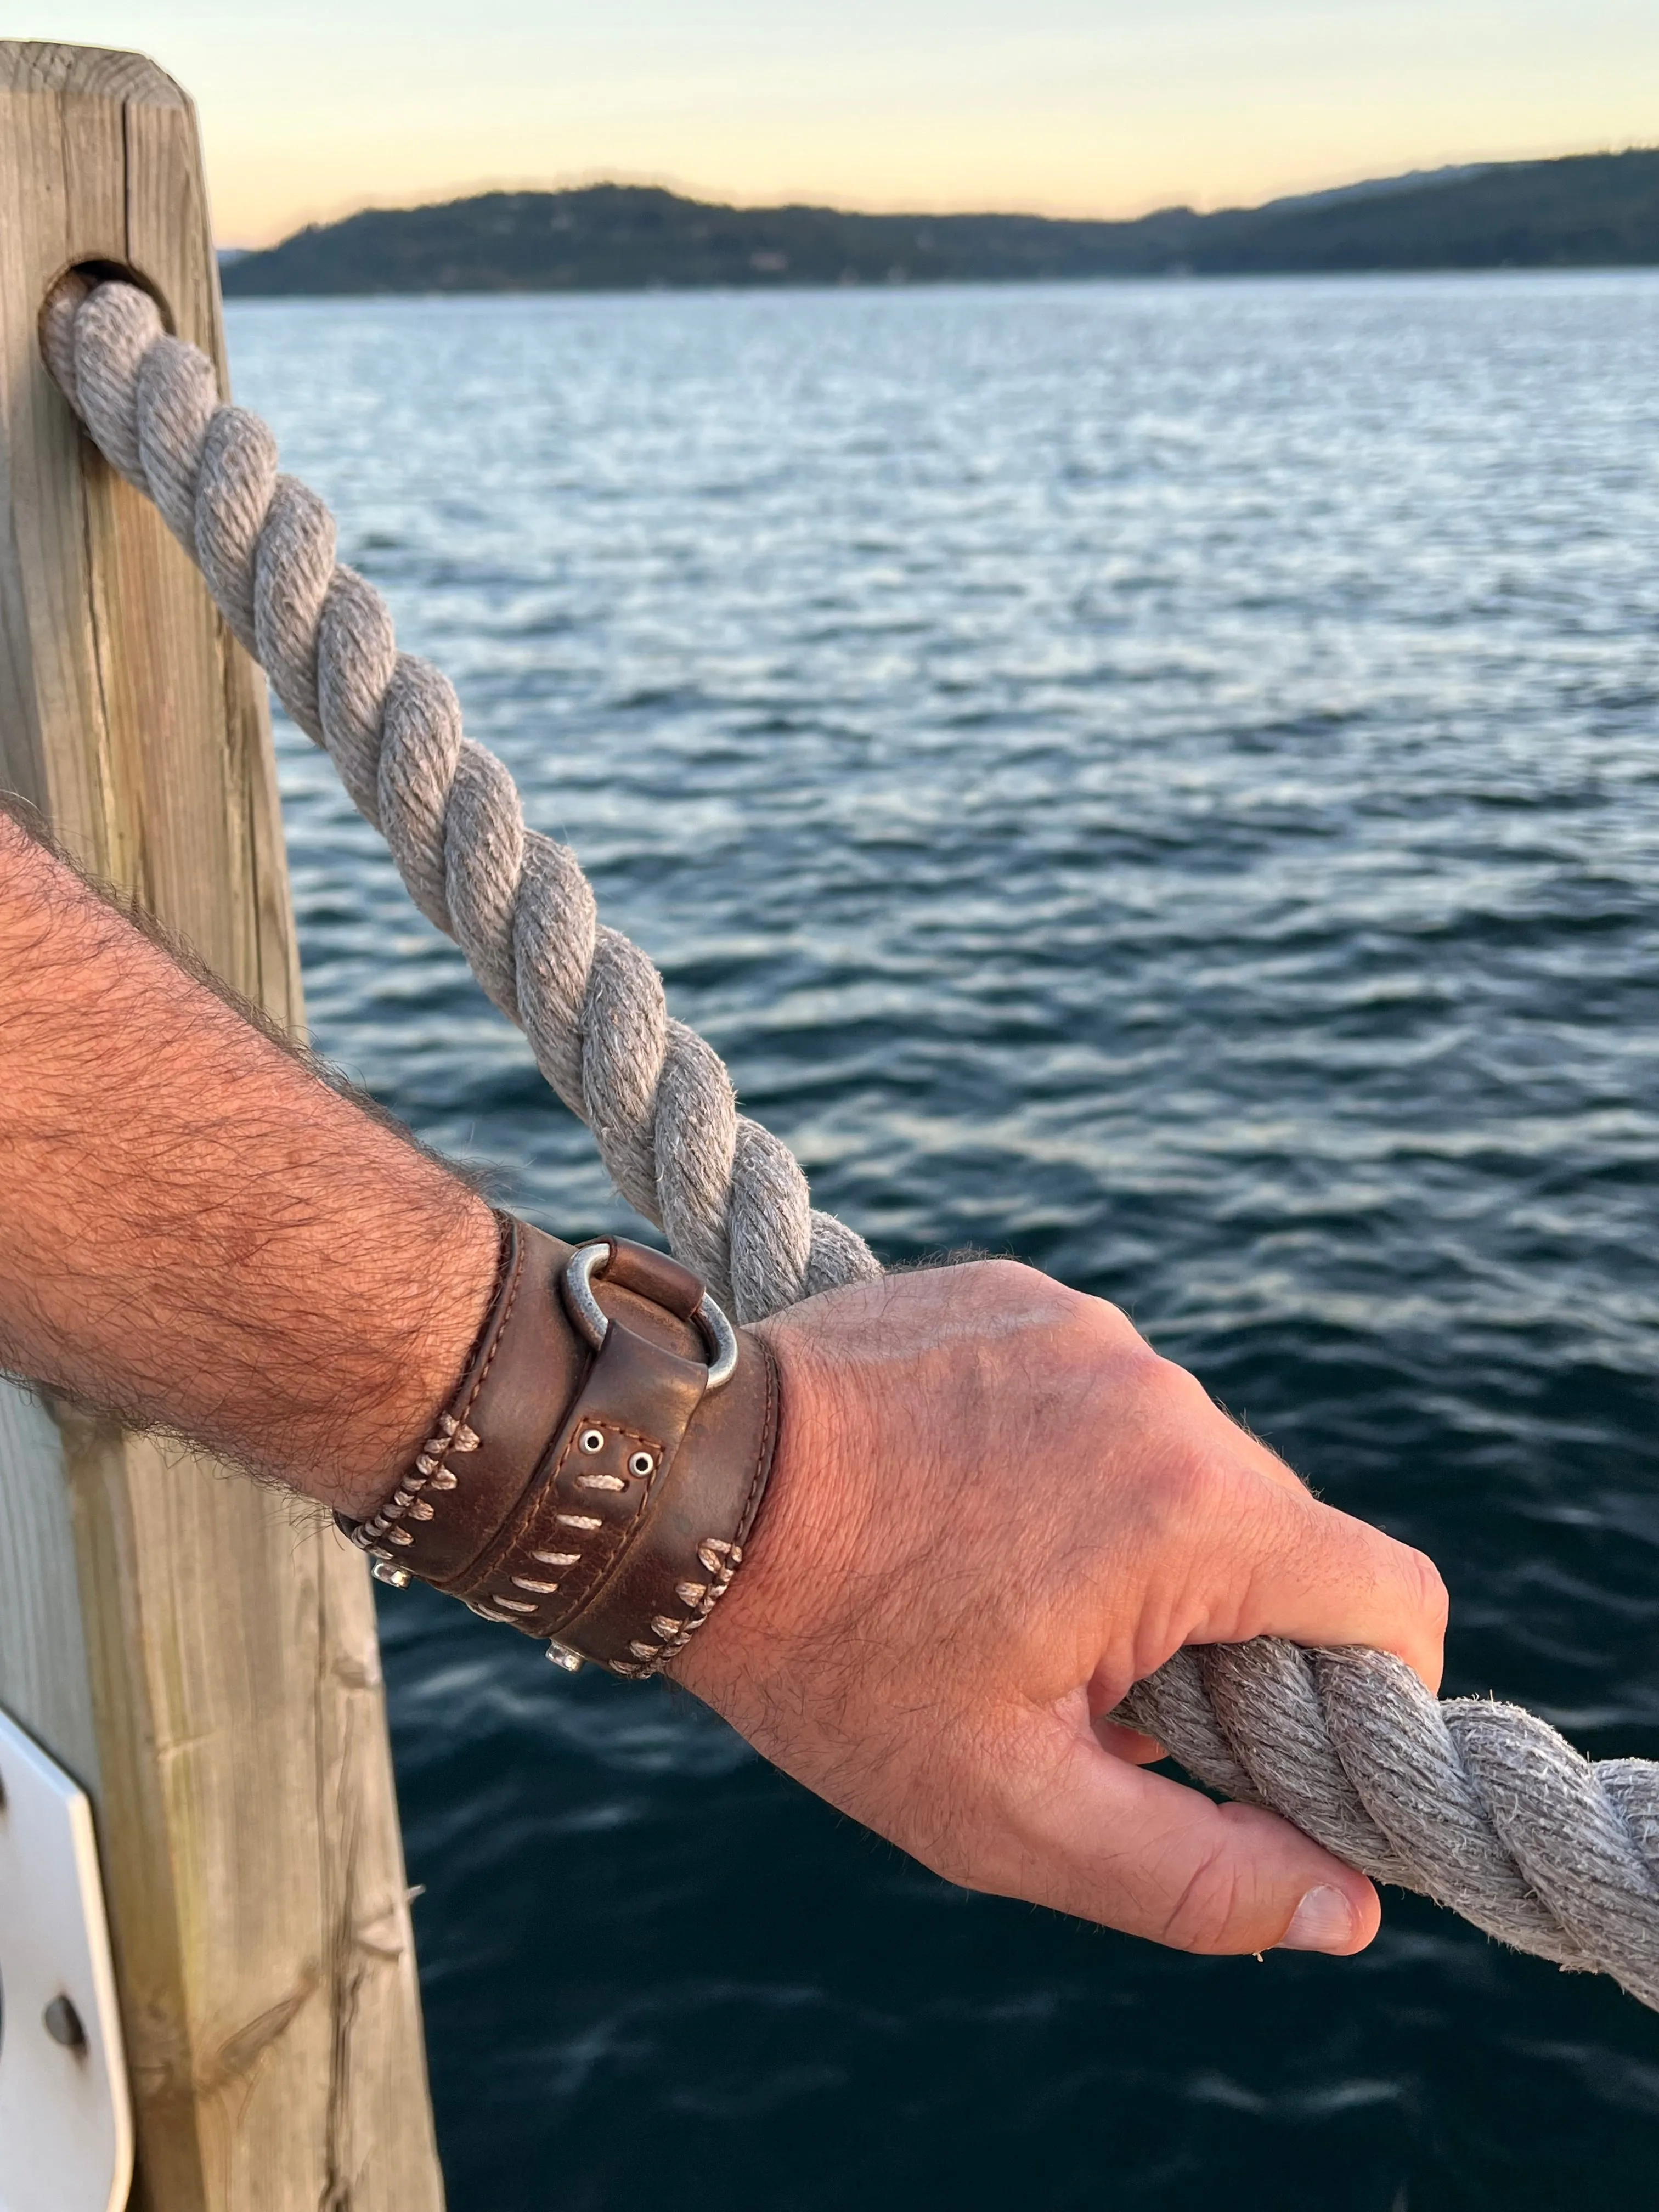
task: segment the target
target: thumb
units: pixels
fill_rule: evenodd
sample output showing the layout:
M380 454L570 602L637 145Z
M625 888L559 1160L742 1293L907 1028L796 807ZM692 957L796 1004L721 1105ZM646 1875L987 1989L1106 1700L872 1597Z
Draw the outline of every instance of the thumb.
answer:
M1110 1755L1072 1715L1070 1699L1064 1708L1013 1719L1000 1766L1006 1791L1000 1847L981 1832L996 1863L992 1879L969 1881L1182 1949L1205 1954L1250 1954L1278 1947L1350 1954L1366 1947L1380 1924L1380 1904L1370 1883L1273 1814L1236 1804L1217 1804L1197 1792Z

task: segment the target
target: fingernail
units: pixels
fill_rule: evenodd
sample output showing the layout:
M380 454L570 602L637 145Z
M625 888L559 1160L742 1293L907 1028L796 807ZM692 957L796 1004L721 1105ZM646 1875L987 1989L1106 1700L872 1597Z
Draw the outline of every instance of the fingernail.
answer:
M1345 1893L1333 1887L1319 1887L1304 1896L1284 1936L1275 1948L1302 1951L1341 1953L1352 1943L1354 1929L1353 1911Z

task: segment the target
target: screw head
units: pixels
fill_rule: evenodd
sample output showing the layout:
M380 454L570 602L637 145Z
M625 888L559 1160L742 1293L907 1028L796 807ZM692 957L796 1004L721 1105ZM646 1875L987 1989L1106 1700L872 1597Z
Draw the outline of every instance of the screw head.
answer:
M60 1994L50 2002L43 2012L42 2021L47 2033L60 2046L78 2054L84 2053L87 2048L87 2036L80 2014L67 1995Z

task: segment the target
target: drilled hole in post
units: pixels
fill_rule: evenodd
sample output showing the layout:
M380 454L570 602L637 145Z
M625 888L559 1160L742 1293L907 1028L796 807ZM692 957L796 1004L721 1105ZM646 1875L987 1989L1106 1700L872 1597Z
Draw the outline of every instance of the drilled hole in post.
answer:
M177 323L162 289L142 270L120 261L94 258L76 262L66 266L47 288L46 298L48 301L59 285L70 277L80 277L88 288L102 282L123 282L144 292L155 301L168 335L177 335Z
M161 289L140 270L114 260L88 259L70 264L60 270L46 288L36 323L41 355L56 378L60 366L54 352L53 327L58 306L66 296L76 305L97 283L113 281L127 283L146 293L156 305L166 332L177 335L176 319Z

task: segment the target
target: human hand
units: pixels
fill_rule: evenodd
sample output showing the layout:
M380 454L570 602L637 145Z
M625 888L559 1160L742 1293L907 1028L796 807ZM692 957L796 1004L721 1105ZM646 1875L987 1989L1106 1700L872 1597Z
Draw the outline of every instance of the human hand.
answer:
M1372 1886L1274 1814L1208 1798L1143 1768L1159 1747L1104 1720L1127 1689L1182 1646L1274 1634L1307 1645L1362 1644L1395 1652L1437 1688L1445 1614L1444 1586L1425 1557L1316 1500L1287 1467L1220 1412L1190 1375L1156 1355L1121 1312L1012 1262L993 1261L890 1278L819 1297L764 1325L783 1378L782 1420L771 1492L748 1558L721 1607L671 1669L784 1770L953 1882L1031 1900L1193 1952L1255 1953L1276 1946L1352 1954L1375 1935L1381 1912Z

